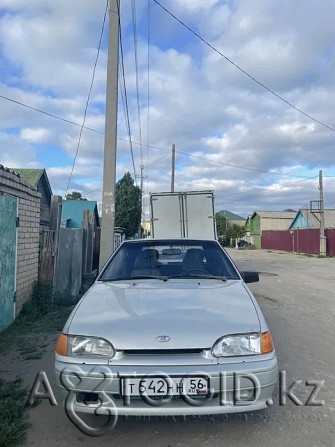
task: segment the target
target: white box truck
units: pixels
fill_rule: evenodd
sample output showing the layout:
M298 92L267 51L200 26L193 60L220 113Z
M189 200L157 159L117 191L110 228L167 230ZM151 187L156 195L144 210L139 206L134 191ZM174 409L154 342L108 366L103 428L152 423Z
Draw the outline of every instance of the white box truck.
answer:
M150 193L151 223L151 237L156 238L177 238L182 237L206 239L216 239L216 231L214 205L214 191L193 191L191 192L173 192Z

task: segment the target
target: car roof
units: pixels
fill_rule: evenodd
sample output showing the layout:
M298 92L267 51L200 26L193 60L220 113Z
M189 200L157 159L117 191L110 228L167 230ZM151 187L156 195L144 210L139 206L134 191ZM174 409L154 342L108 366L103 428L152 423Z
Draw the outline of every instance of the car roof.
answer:
M127 240L122 243L132 243L149 242L147 243L154 242L162 242L166 243L166 241L180 242L181 243L189 241L206 242L218 242L218 241L214 239L193 238L185 238L187 237L181 238L176 237L172 238L171 237L167 238L151 238L137 239Z

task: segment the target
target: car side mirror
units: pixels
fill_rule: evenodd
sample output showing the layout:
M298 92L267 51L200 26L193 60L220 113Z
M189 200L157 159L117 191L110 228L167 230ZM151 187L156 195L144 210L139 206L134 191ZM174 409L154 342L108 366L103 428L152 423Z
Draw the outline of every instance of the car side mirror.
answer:
M241 271L241 275L245 283L250 283L259 282L259 276L258 272L246 271L242 272Z

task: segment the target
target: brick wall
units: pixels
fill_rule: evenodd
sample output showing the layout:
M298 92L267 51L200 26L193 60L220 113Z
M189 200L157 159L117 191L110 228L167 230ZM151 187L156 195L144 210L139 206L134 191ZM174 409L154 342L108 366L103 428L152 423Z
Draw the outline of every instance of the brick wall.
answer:
M16 289L17 295L16 310L16 314L19 313L25 301L29 299L34 282L38 279L38 266L40 218L40 199L41 195L34 187L11 171L4 168L0 164L0 194L18 197L18 210L19 220L17 250L17 266Z

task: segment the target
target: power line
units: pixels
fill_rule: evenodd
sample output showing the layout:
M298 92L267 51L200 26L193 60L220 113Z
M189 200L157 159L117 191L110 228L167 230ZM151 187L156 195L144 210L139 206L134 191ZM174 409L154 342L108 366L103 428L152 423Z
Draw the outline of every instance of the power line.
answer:
M314 176L299 180L292 182L285 183L278 186L277 190L285 189L284 188L304 182L308 180L314 179L318 177L318 175L317 175L315 176ZM243 195L253 194L256 192L268 192L267 188L256 187L255 190L245 192L237 193L230 194L224 197L240 196ZM236 200L234 199L230 201L234 201ZM239 198L235 199L239 200Z
M141 219L142 221L143 207L143 201L144 203L143 194L143 167L144 169L143 160L142 137L141 113L139 93L139 82L138 67L137 44L137 40L136 17L136 7L135 0L132 0L131 3L132 14L133 34L134 47L135 69L136 91L137 108L138 122L139 131L140 149L140 174L137 178L141 179L140 180L141 200ZM141 222L139 228L139 234L141 234ZM136 177L135 175L135 181Z
M76 160L79 150L83 129L85 124L88 107L92 91L94 82L96 69L99 56L104 30L106 19L108 8L108 0L107 0L103 20L98 47L97 53L93 69L92 77L88 95L86 103L85 108L82 126L81 126L75 155L73 161L72 167L65 193L65 198L70 184L74 169Z
M239 165L211 160L205 160L213 164L225 166L229 166L234 168L246 170L255 172L264 173L271 175L277 175L287 177L298 177L305 178L307 177L296 175L289 175L273 172L251 168ZM44 114L56 119L63 121L75 126L82 127L82 125L63 118L49 113L35 108L27 105L18 101L0 95L0 98L2 98L15 103L22 106ZM143 147L164 151L170 152L172 150L169 148L164 148L142 143ZM182 151L176 150L176 152L190 157L199 159L204 160L204 157ZM130 145L140 145L141 143L133 141L130 134L130 139L126 139L121 137L117 137L118 141L122 141L132 144ZM104 135L104 132L84 126L83 129L89 130L99 134ZM334 178L335 176L323 176L329 178Z
M253 172L263 173L271 175L276 175L285 177L300 178L306 179L306 176L294 175L290 175L274 172L252 168L247 167L230 163L223 162L206 159L207 162L218 165L227 166L239 169L241 169ZM200 159L200 160L204 161L204 157L189 153L184 151L176 150L176 152L192 158ZM147 145L143 144L143 146L153 149L171 152L171 148L164 148L151 145ZM126 139L119 137L118 139L125 142L129 142ZM133 144L138 145L141 143L133 141Z
M16 104L26 108L40 113L56 119L67 123L78 127L83 127L83 129L91 131L99 134L104 135L104 132L96 130L86 126L82 126L82 124L80 124L56 115L45 111L26 104L8 97L1 95L0 94L0 98Z
M144 166L144 168L148 168L148 167L153 165L157 163L169 155L169 152L161 157L155 160ZM98 191L103 189L103 187L100 187L98 188L84 193L85 195L89 195L90 194Z
M136 183L136 173L134 157L132 140L129 116L129 112L127 95L127 91L125 78L124 61L123 47L122 38L121 24L120 17L120 10L119 12L119 31L120 43L121 65L122 77L124 92L125 103L126 113L126 121L130 146L131 155L132 163L134 174L134 179Z
M220 165L236 168L245 170L253 172L264 173L272 175L286 176L284 174L262 170L254 168L244 167L246 166L237 165L229 163L210 160L206 159L208 162ZM177 150L176 149L176 153L184 154L185 155L193 158L197 158L203 160L204 160L204 156L199 156L185 152ZM300 177L305 178L307 177L296 175L295 175L291 177Z
M335 129L329 126L300 110L253 77L230 59L214 47L197 33L173 14L156 0L153 1L158 5L177 21L191 32L198 38L242 72L254 81L284 102L299 112L323 126L335 132ZM100 131L58 116L37 108L28 105L0 94L0 98L56 119L81 128L80 137L83 129L85 129L99 134L104 135L104 132ZM283 174L255 169L227 163L209 160L207 160L208 162L220 165L229 166L240 169L274 175L286 175ZM134 172L134 176L136 171L135 168L132 144L136 144L150 148L170 151L170 149L154 147L148 144L144 146L141 142L139 143L133 142L131 138L130 127L129 125L129 140L118 138L118 140L130 142L131 148ZM149 126L149 48L150 32L148 26L148 128ZM195 155L180 151L175 151L190 157L203 159L204 158ZM148 7L150 8L150 0L148 0ZM87 107L85 110L85 118L87 111ZM104 22L106 16L106 12L105 10ZM149 10L149 21L150 19L150 9ZM121 48L121 54L123 56L123 52ZM88 97L87 106L90 99ZM78 151L77 149L75 158L76 158ZM93 76L91 85L93 85ZM328 178L333 176L324 176ZM122 58L122 67L123 65L123 57ZM128 116L128 124L129 122L129 114ZM100 48L99 46L98 55ZM96 63L94 68L96 68Z
M214 164L232 167L234 168L246 170L254 172L265 173L270 175L289 176L289 175L273 172L258 169L254 168L249 168L244 166L228 163L211 160L206 159L207 162ZM20 105L50 116L59 120L61 120L73 125L81 127L81 125L79 124L65 119L34 108L27 105L11 99L4 97L0 95L0 98L8 99L9 100ZM164 148L142 143L142 146L148 148L165 151L171 151L171 148ZM182 151L176 150L176 152L190 157L199 159L204 160L204 157ZM128 140L124 138L120 137L116 138L120 141L123 141L131 144L131 145L141 145L141 143L133 141L130 134L130 138ZM84 126L85 129L104 135L104 132L89 128ZM290 177L298 177L305 178L307 177L297 175L293 175ZM325 176L323 177L331 178L335 176Z
M148 0L147 11L148 16L147 21L147 145L149 145L150 137L150 50L151 16L151 5L150 0ZM148 168L149 156L149 151L146 147L146 163ZM146 175L146 190L148 194L149 192L148 175ZM143 211L145 215L145 193L143 196Z
M305 181L313 179L318 177L318 175L314 176L313 176L300 180L289 182L279 185L279 188L277 189L281 189L285 187L293 185L304 182Z
M306 181L314 179L318 177L318 175L316 175L306 178L290 182L288 182L280 184L279 185L277 188L278 191L278 189L280 190L293 185L299 184ZM258 190L266 191L266 188L263 188L257 187ZM244 194L243 192L242 194Z
M151 6L150 0L148 0L148 17L147 38L147 89L147 145L149 145L149 141L150 119L150 114L149 110L150 104L150 52L151 24L151 11L150 4Z
M93 190L87 191L89 192L84 192L84 195L88 195L95 192L99 191L103 189L103 187L99 187L99 188Z
M82 127L82 124L77 123L75 122L56 115L37 108L33 107L21 102L5 96L1 95L0 94L0 98L11 102L21 106L37 112L48 116L53 118L67 123L78 127ZM103 136L105 132L85 126L83 126L83 129L91 131L99 134ZM141 143L120 137L116 139L129 143L133 145L140 145ZM170 151L170 149L149 145L143 144L141 145L145 147L159 150Z
M149 148L160 150L167 151L171 151L171 149L164 148L150 145L142 144L142 146ZM118 140L123 141L129 143L129 140L126 139L121 137L118 137ZM132 140L132 144L136 145L140 145L141 143L133 141Z
M148 167L153 165L165 158L170 154L168 153L166 153L166 154L150 163L145 166L144 167L144 168L148 168Z
M121 63L119 63L119 77L118 81L119 85L119 90L121 94L121 99L124 116L125 123L127 130L129 136L130 130L128 124L127 116L125 102L125 97L124 93L123 84L121 81L122 77L121 67ZM130 142L131 147L133 145L133 141L131 140L127 140L124 139L125 141Z
M280 190L285 188L289 186L295 185L318 177L318 175L314 176L313 176L295 181L285 183L278 186L277 190ZM249 191L237 193L230 194L225 197L230 197L243 195L254 194L255 190L251 191ZM160 161L170 154L165 154L165 155L157 159L145 166L144 167L146 168ZM255 187L256 191L263 192L267 192L267 188ZM101 187L91 191L85 192L85 195L87 195L100 190L103 188ZM329 199L327 195L327 193L326 195L329 201Z
M335 128L328 125L308 114L285 99L273 90L261 82L257 80L254 76L250 75L247 71L242 68L221 52L190 27L181 20L165 7L157 0L152 0L167 13L199 39L214 51L226 60L237 69L253 81L276 97L280 100L288 105L292 108L308 118L328 129L335 132Z

